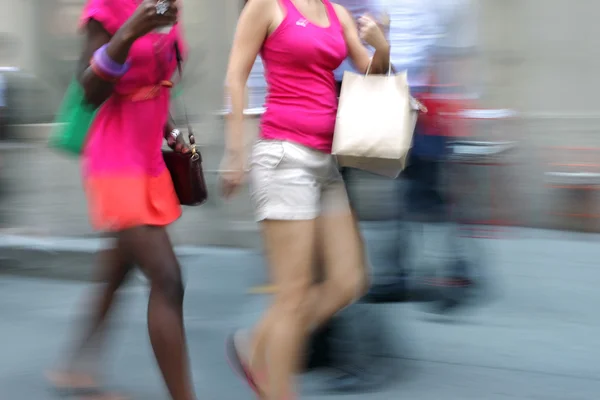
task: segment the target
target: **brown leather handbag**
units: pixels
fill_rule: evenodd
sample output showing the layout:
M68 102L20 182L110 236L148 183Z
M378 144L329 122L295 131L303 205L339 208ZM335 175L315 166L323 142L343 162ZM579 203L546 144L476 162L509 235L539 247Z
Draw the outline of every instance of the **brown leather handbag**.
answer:
M191 151L188 153L181 153L170 150L163 151L163 157L172 179L175 190L181 205L190 206L196 206L204 203L208 197L207 189L202 164L202 158L200 152L196 149L195 140L191 130L189 136Z
M182 103L189 136L190 153L181 153L171 150L163 150L163 157L167 168L171 176L175 190L181 205L190 206L195 206L203 204L208 199L208 193L202 165L202 157L199 151L196 147L195 139L188 115L184 100L182 98ZM175 47L178 69L180 77L182 76L182 59L178 45L176 42Z

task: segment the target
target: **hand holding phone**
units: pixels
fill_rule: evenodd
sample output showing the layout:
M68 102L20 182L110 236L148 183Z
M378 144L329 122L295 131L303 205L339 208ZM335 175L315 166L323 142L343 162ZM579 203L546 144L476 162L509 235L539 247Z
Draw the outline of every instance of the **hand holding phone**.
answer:
M162 9L160 8L165 9L167 10L173 7L175 2L175 0L157 0L157 10ZM174 25L175 24L169 24L160 27L154 30L155 33L164 34L169 34L172 29Z

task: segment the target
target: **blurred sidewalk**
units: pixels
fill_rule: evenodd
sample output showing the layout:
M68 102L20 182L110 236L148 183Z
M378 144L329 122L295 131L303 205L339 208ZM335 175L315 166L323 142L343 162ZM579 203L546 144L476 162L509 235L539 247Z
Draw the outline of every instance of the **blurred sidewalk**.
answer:
M493 400L516 399L596 400L600 390L600 317L598 313L600 274L597 264L600 254L597 236L530 230L511 230L505 238L481 241L487 249L495 289L492 302L455 317L438 318L422 312L419 305L369 305L385 324L384 333L392 344L381 358L397 369L398 379L381 393L343 396L326 396L320 391L321 375L304 377L303 399L362 399L385 400L396 398L427 400ZM223 341L229 330L254 322L266 304L267 297L246 295L250 287L264 282L263 257L252 251L179 247L187 283L185 311L195 382L202 399L234 400L253 397L229 370L223 356ZM57 278L88 266L66 258L61 265L58 257L52 268L38 269L17 268L0 276L0 343L5 343L0 360L0 398L47 400L53 398L41 378L41 371L56 359L78 309L78 301L87 287L86 283L42 278ZM150 400L166 399L152 358L146 330L145 288L140 280L134 280L124 292L124 303L114 323L114 344L106 355L109 382L141 399Z

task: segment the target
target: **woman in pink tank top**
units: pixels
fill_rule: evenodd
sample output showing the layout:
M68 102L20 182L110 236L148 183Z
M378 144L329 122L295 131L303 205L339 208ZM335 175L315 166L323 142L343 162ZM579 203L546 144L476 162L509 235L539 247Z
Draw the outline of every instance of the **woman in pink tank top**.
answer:
M366 72L371 58L361 39L376 49L372 62L372 72L385 73L389 66L389 46L382 31L373 20L365 16L358 20L360 31L351 16L344 8L327 0L250 0L240 16L228 67L227 82L232 111L228 119L226 147L222 176L224 196L231 196L243 181L246 160L243 124L244 90L251 68L259 52L263 61L268 88L265 113L261 121L260 138L254 146L250 159L250 176L251 198L264 238L267 260L277 289L274 303L250 335L237 331L228 339L228 353L231 363L261 398L273 400L289 399L295 391L293 376L298 369L305 342L313 330L364 293L366 286L363 246L349 204L344 184L331 151L337 108L337 101L334 71L348 55L360 72ZM324 280L315 286L314 261L325 267Z

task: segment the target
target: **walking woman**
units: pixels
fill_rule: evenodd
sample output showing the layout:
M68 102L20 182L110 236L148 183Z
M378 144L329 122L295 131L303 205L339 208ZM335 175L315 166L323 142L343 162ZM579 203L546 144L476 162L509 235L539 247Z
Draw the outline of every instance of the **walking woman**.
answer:
M189 370L182 310L184 291L180 267L166 231L166 226L178 219L182 212L161 153L162 142L167 136L170 146L186 152L187 145L169 120L170 79L176 69L177 61L175 46L184 46L177 21L179 16L175 0L88 0L82 15L82 26L86 34L79 71L79 79L89 102L100 108L89 134L83 157L85 188L89 199L91 218L95 228L109 232L115 239L115 247L104 253L98 271L103 285L91 300L91 314L84 327L83 333L66 364L48 374L49 381L56 387L69 393L99 400L116 398L100 392L93 372L86 363L91 360L93 368L98 356L97 349L102 338L107 316L115 295L134 265L139 266L151 282L148 310L148 330L156 358L172 400L195 400L195 396ZM170 26L168 33L163 29Z
M227 127L226 150L223 162L222 183L225 197L234 194L243 181L246 161L243 126L244 88L252 66L259 52L265 66L268 92L259 141L254 145L251 160L250 185L256 220L260 222L272 279L278 289L271 307L251 334L234 333L228 342L230 361L261 398L272 400L292 399L295 392L293 376L301 366L302 353L308 337L314 329L363 294L367 286L361 239L349 205L343 181L331 151L337 108L337 98L334 71L348 55L361 73L366 72L372 58L360 39L376 48L371 62L373 73L387 72L389 64L389 46L382 31L372 19L365 17L359 18L360 34L351 15L342 7L325 0L249 0L240 16L228 67L227 82L232 108ZM319 259L325 267L325 281L314 286L313 265Z

